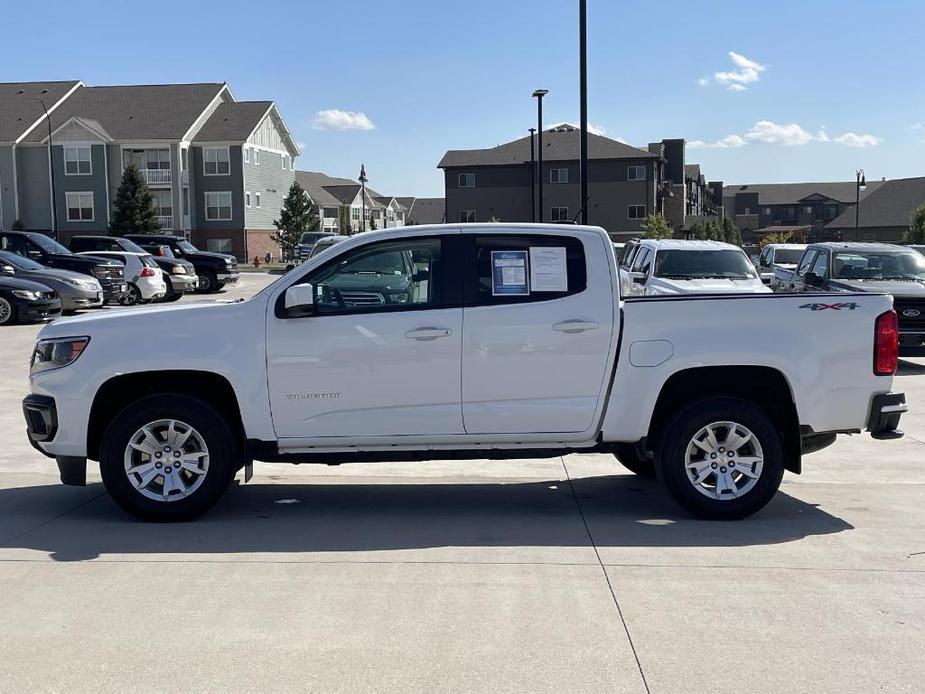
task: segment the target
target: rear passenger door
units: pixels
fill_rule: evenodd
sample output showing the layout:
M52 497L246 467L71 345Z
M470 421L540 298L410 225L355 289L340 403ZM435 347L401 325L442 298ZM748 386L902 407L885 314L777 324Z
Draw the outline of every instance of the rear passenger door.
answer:
M612 269L603 239L594 234L546 235L531 233L490 234L464 233L464 287L462 373L463 424L467 434L511 434L583 432L591 428L610 374L605 373L616 328ZM537 278L531 277L531 263L550 256L564 257L562 291L545 291ZM500 263L513 255L525 259L525 293L506 294L500 281Z

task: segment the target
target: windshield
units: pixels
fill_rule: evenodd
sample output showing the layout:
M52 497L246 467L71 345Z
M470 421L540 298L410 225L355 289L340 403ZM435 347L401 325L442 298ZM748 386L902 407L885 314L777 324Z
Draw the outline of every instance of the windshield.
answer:
M338 270L338 274L354 274L369 273L393 275L399 275L406 274L406 265L401 251L394 251L390 252L373 252L345 262Z
M31 259L6 251L0 251L0 261L8 263L19 269L26 270L45 270L46 268L39 263Z
M804 250L802 249L786 249L780 248L775 250L773 258L773 262L776 264L791 264L796 265L802 257Z
M198 253L199 251L195 246L188 241L184 240L177 241L177 246L185 253Z
M306 244L313 243L327 235L327 234L320 232L304 232L301 237L299 243Z
M890 253L845 253L836 253L833 260L832 275L833 279L850 279L863 280L867 279L884 280L925 280L925 258L916 252Z
M119 250L136 253L148 253L145 250L131 240L122 238L119 244L120 246Z
M37 245L43 250L48 253L70 255L71 251L59 243L48 237L42 234L29 235L29 239Z
M685 279L696 278L753 279L757 278L754 268L743 251L733 250L688 250L673 249L659 251L656 258L654 273L656 277Z

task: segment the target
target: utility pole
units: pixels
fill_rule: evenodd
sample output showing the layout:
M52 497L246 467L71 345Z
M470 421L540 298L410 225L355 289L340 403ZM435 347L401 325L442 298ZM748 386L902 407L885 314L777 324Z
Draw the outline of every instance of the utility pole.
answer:
M361 184L362 208L361 231L366 232L366 217L367 213L366 202L366 184L368 180L365 170L365 165L361 163L361 171L358 180Z
M586 0L579 0L580 60L580 169L579 173L580 183L580 200L581 224L588 224L588 126L587 99L587 23Z
M535 139L536 128L529 128L530 136L531 168L530 166L531 178L531 221L535 223L537 221L536 212L536 168L535 145Z
M42 106L46 116L47 127L48 131L48 142L47 146L51 194L51 224L52 238L57 241L58 239L57 225L56 204L55 184L52 154L52 132L50 118L47 108L44 102L41 98L36 98Z
M538 89L533 92L533 97L537 98L537 131L538 139L537 143L538 195L538 222L543 223L543 166L542 135L543 131L542 116L542 100L544 96L548 94L548 90L542 89Z

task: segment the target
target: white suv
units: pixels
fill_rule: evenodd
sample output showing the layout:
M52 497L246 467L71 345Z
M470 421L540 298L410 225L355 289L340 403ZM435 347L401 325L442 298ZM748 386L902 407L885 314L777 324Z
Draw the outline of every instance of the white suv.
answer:
M162 271L151 254L122 251L92 251L79 254L106 258L118 261L125 266L125 278L128 283L128 291L122 302L129 305L142 304L163 299L166 295L167 288Z

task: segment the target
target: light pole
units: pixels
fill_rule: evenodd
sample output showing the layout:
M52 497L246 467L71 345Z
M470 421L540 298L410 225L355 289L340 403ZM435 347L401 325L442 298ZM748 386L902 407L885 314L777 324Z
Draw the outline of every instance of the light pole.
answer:
M579 0L580 59L580 167L579 171L580 187L580 208L581 224L588 225L588 139L587 86L587 23L586 0Z
M47 148L48 152L49 170L51 193L51 225L52 237L58 241L56 206L55 183L52 156L52 132L50 118L47 108L44 102L41 98L36 97L36 99L42 106L45 113L48 131L48 143Z
M537 133L538 137L537 144L538 198L538 221L543 223L543 166L542 135L543 131L542 116L542 100L544 96L548 94L548 90L542 89L538 89L533 92L533 97L537 98Z
M855 241L859 241L859 208L860 192L866 189L866 183L865 174L863 169L856 170L856 197L855 220Z
M361 163L361 171L358 180L361 184L362 198L362 208L361 231L366 232L366 184L368 180L365 170L365 165Z
M536 168L535 139L536 128L529 128L530 136L531 168L530 166L531 176L531 221L535 223L536 221L536 193L535 189L536 185Z

